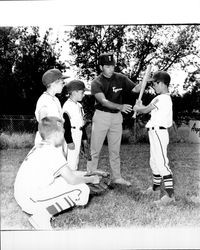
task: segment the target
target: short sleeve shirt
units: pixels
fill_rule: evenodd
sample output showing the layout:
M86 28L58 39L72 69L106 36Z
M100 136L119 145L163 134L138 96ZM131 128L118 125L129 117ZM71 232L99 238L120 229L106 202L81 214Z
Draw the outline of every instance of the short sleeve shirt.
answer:
M147 124L146 123L146 127L155 127L162 126L166 128L168 128L172 126L173 121L172 102L170 95L170 94L166 93L168 94L161 94L155 97L151 102L151 104L153 104L155 108L151 112L151 117Z
M62 110L61 105L59 100L56 96L52 96L46 92L44 92L39 98L36 105L35 115L38 122L40 122L39 117L40 117L40 113L42 109L42 108L46 108L47 112L47 116L52 116L57 117L61 119L62 119Z
M40 190L52 184L54 180L58 174L59 170L67 163L65 158L61 151L52 145L48 144L43 141L32 149L27 156L20 167L16 177L15 182L14 189L15 187L15 193L17 196L22 195L31 197Z
M79 102L75 102L70 99L70 98L64 103L63 108L63 113L67 113L69 117L72 128L73 127L79 128L83 126L84 124L83 115L84 117L84 112L82 106Z
M97 78L92 81L91 86L91 91L92 95L94 95L98 93L104 93L106 99L112 102L119 104L123 104L123 93L126 91L130 91L134 88L136 84L132 82L129 78L124 75L120 73L115 72L110 79L106 77L101 73ZM110 109L106 107L104 107L96 100L95 108L104 111L106 111Z

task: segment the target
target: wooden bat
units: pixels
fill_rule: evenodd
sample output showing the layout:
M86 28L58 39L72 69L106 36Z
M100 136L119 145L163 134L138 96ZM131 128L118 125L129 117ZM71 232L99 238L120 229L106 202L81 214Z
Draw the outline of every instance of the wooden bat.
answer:
M148 79L151 71L152 66L150 65L148 65L145 73L144 78L143 78L141 87L138 100L141 100L145 89L147 84ZM136 118L137 112L138 111L135 111L132 117L135 118Z

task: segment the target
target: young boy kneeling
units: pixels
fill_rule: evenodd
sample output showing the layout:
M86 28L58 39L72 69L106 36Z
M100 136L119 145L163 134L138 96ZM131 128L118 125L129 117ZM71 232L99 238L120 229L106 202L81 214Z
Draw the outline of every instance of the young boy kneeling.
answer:
M55 117L44 117L38 125L39 132L43 140L38 144L33 147L24 160L20 167L15 180L14 189L14 197L24 212L31 214L29 221L35 229L48 230L53 230L50 221L52 216L74 206L82 206L87 205L90 191L86 183L99 183L99 176L94 176L86 177L84 172L74 171L69 168L65 158L61 151L55 149L61 145L62 145L64 138L64 132L62 120Z

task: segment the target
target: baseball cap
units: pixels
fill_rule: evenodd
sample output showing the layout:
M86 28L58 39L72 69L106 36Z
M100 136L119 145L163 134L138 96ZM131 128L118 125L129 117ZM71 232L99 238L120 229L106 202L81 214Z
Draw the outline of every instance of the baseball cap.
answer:
M56 132L60 132L63 131L63 121L57 117L50 116L42 119L38 125L38 130L43 140L47 138L52 134Z
M68 76L64 76L61 72L61 71L55 68L51 69L50 69L45 72L42 77L42 81L43 83L46 87L48 86L55 81L59 79L63 79L68 78Z
M78 80L74 80L70 81L70 82L66 84L66 91L69 92L73 91L76 90L74 91L83 90L87 90L84 83L82 81Z
M115 61L114 57L112 53L103 53L105 54L101 54L99 57L99 65L103 65L101 66L106 65L115 65Z
M168 86L171 80L171 78L169 74L165 71L158 71L154 73L151 79L148 80L150 81L154 81L152 82L159 81L160 81L164 83Z

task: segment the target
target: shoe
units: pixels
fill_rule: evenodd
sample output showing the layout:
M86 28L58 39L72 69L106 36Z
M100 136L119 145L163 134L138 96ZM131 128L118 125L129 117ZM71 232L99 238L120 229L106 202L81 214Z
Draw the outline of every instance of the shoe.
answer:
M95 170L91 171L87 171L88 176L89 175L94 174L101 175L105 177L109 176L109 173L101 170Z
M49 216L42 214L35 214L31 216L30 216L28 220L29 220L30 224L35 228L33 229L40 230L53 230L53 229L50 222L50 216Z
M154 204L159 206L172 204L173 203L175 202L175 198L173 197L169 197L168 195L164 195L161 199L154 201Z
M111 182L114 184L117 184L129 186L133 186L132 185L129 181L126 181L126 180L122 178L117 178L119 179L115 179Z
M144 195L152 196L156 196L157 198L157 200L160 196L160 191L161 193L160 189L157 189L154 191L152 186L148 187L146 190L142 190L141 193Z

